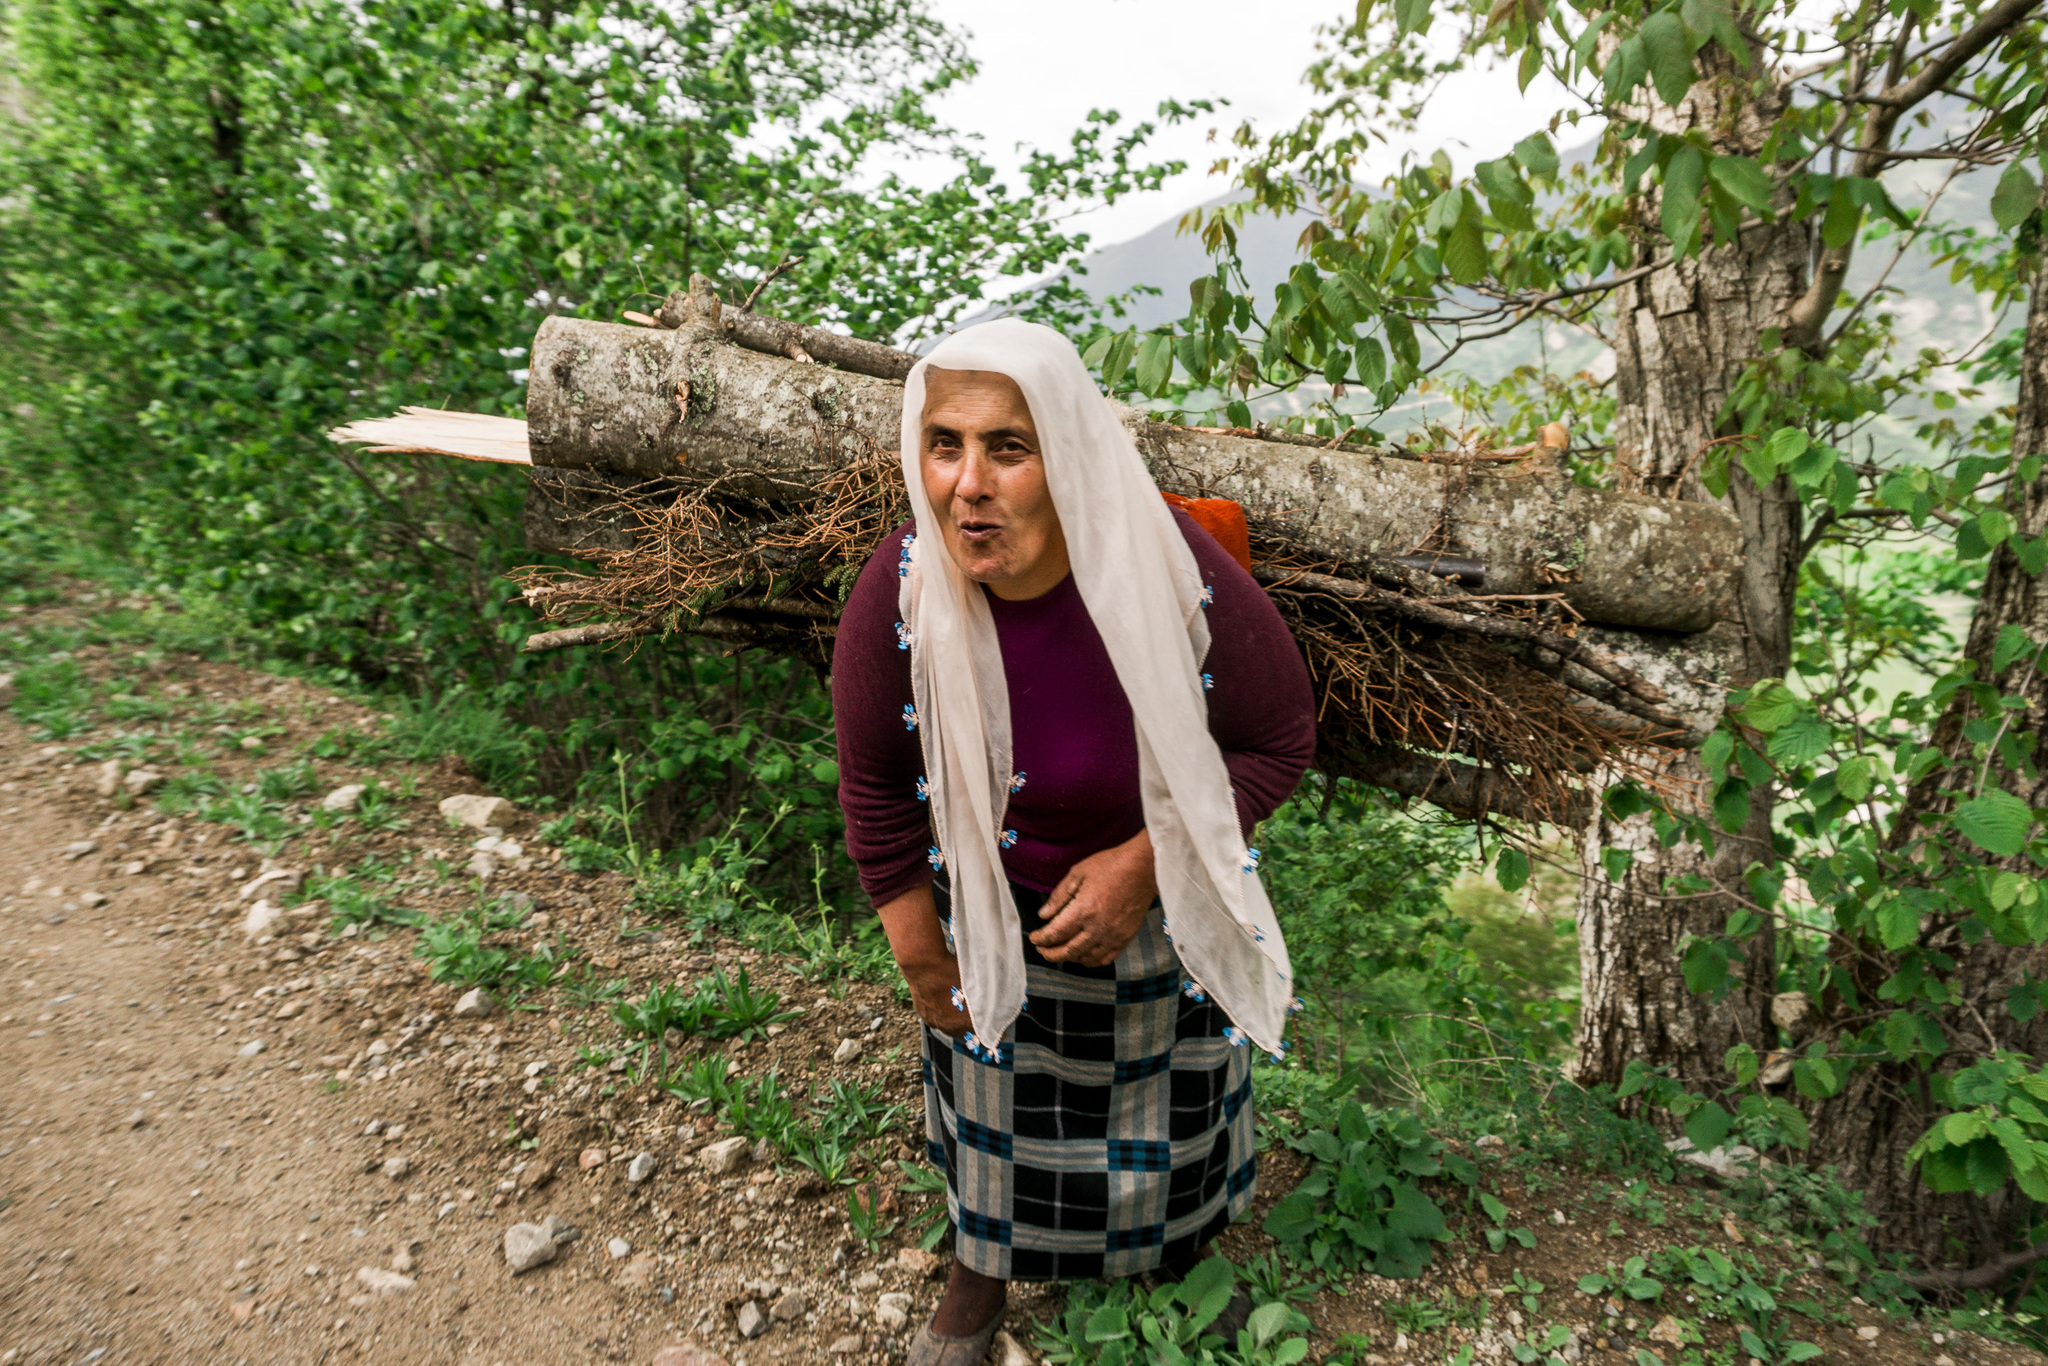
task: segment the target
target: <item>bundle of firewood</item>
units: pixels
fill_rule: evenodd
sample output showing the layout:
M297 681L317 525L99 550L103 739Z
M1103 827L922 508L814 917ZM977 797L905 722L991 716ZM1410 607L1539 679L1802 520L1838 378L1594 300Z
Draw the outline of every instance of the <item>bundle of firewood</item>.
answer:
M1131 412L1126 421L1163 491L1240 503L1251 530L1254 570L1294 629L1320 691L1321 766L1457 810L1577 824L1594 775L1654 777L1671 751L1697 746L1714 723L1741 638L1729 618L1741 535L1720 508L1580 487L1558 470L1561 431L1519 451L1419 453L1287 433L1176 427ZM585 567L533 566L514 576L543 625L528 648L625 647L676 631L804 656L827 668L838 607L870 550L908 515L895 448L909 354L723 305L700 277L636 326L550 317L534 339L526 421L420 410L337 429L334 439L530 465L526 528L531 547L581 560Z

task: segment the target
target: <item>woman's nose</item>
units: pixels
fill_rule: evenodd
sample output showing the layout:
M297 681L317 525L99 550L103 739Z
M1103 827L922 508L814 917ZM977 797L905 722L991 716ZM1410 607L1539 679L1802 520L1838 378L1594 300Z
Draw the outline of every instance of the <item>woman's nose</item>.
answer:
M967 502L975 502L992 492L985 457L979 452L969 451L962 460L959 478L955 487L955 496Z

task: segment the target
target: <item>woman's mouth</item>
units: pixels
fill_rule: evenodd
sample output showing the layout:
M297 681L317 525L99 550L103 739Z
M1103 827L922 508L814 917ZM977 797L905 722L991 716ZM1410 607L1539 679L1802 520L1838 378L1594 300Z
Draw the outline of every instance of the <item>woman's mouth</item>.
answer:
M970 544L984 544L1001 534L1003 529L1000 523L976 519L964 521L957 524L958 530L963 541Z

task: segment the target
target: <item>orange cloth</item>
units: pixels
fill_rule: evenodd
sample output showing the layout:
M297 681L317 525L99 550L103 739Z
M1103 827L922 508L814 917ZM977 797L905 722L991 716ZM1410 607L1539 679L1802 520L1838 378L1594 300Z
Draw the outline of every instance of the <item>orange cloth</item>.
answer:
M1162 491L1161 496L1170 505L1185 512L1217 541L1228 554L1243 568L1249 571L1251 567L1248 527L1242 507L1234 501L1214 498L1193 498Z

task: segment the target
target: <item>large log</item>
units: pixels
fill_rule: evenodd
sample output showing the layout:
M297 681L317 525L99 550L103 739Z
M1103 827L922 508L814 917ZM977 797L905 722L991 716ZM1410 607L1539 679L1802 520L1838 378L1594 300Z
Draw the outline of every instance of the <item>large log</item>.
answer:
M1557 593L1588 622L1698 632L1733 613L1732 579L1740 560L1740 530L1732 516L1717 507L1582 487L1554 470L1500 470L1412 458L1391 450L1330 449L1157 423L1131 411L1126 421L1162 489L1230 499L1243 505L1255 528L1285 539L1307 556L1352 564L1431 549L1485 562L1487 593ZM896 448L903 387L894 382L749 350L705 329L637 327L551 316L536 336L528 398L528 433L534 465L634 477L665 476L695 487L714 481L741 494L801 502L833 464L863 451Z

